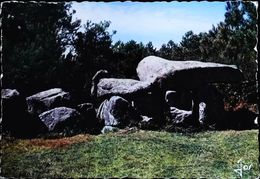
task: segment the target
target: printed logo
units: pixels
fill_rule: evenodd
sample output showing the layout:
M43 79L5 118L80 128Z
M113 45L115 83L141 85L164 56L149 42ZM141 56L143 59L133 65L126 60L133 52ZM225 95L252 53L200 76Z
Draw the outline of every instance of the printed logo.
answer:
M238 168L233 170L242 178L243 176L243 172L249 171L252 167L252 164L248 165L244 164L242 160L242 158L239 160L238 160L237 164Z

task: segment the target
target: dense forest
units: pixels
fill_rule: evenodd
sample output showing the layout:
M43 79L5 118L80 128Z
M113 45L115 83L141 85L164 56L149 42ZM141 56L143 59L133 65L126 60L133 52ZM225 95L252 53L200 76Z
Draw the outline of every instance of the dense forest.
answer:
M112 38L116 31L110 33L108 29L112 22L106 21L95 23L88 21L84 24L79 20L73 21L72 17L75 12L71 7L71 3L46 4L48 3L4 3L2 8L3 62L3 88L13 88L17 89L22 93L27 96L37 92L55 87L60 87L72 93L81 101L90 101L90 97L91 79L97 70L104 69L108 70L113 77L133 78L136 79L136 66L143 58L149 55L156 55L171 60L194 60L206 62L217 62L227 64L235 64L243 71L247 87L252 93L245 92L251 94L251 98L256 100L255 84L256 80L255 74L257 69L255 48L256 43L257 29L256 25L257 19L257 14L255 5L251 2L234 1L226 3L225 21L219 23L207 32L202 32L196 35L193 31L189 31L184 34L180 43L176 43L170 39L158 49L153 46L152 42L145 44L133 40L126 42L119 41L114 43ZM240 84L234 87L242 94L243 92ZM218 87L223 90L230 89L230 86L224 85ZM78 30L83 26L85 30Z

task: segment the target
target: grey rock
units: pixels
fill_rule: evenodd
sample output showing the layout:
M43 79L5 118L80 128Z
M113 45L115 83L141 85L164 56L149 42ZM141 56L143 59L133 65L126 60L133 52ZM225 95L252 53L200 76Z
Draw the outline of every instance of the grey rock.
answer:
M82 119L79 112L78 113L75 109L64 107L58 107L44 112L39 115L40 120L45 124L48 129L49 132L62 132L65 130L69 129L73 130L77 130L82 127L80 124Z
M136 80L130 79L126 79L108 78L101 78L97 84L97 96L98 98L102 97L106 97L117 96L117 95L125 98L132 96L140 95L141 94L147 91L148 91L151 86L151 83L147 82L143 82Z
M158 57L152 56L148 56L139 63L137 67L137 73L140 80L126 79L111 78L107 78L107 71L104 70L98 71L92 80L92 87L91 94L96 98L101 98L105 99L109 97L118 95L127 99L130 97L137 96L158 89L162 88L168 90L180 90L197 88L203 84L214 82L236 82L242 80L243 77L241 71L237 69L234 65L227 65L216 63L203 62L195 61L171 61Z
M209 126L213 126L217 123L221 123L221 122L224 118L224 108L223 95L213 86L208 85L204 85L199 88L197 94L197 98L199 106L199 121L204 127Z
M20 93L15 89L2 89L1 92L1 98L4 99L9 99L14 98L20 96Z
M111 126L104 126L102 130L101 131L102 134L114 132L118 132L119 130L119 128Z
M257 116L254 121L254 124L258 126L259 123L258 118Z
M192 127L190 126L194 127L198 125L199 123L199 103L197 99L196 101L197 96L195 96L195 100L194 101L194 96L192 92L192 105L191 110L183 110L178 108L174 106L170 106L168 109L167 118L167 123L168 127L172 128L179 127L183 128Z
M192 90L189 97L191 101L191 106L188 110L186 109L184 110L180 109L180 104L178 98L180 92L172 91L166 93L166 101L170 107L169 114L170 112L169 118L176 124L183 126L188 126L185 124L195 124L195 125L199 124L205 128L210 128L214 127L217 123L221 123L224 118L224 108L223 97L217 90L217 89L212 86L207 85L203 85L196 89Z
M138 114L128 101L121 97L117 96L112 96L109 100L105 100L100 106L97 113L97 118L104 122L105 127L106 126L113 126L124 127L133 125L137 123L141 120L141 116L139 115Z
M140 81L144 81L154 83L162 88L169 90L191 89L199 87L202 84L216 82L237 82L242 80L243 78L242 72L234 65L227 65L223 64L206 62L192 61L172 61L168 60L158 57L153 56L149 56L140 61L136 69Z
M104 78L108 78L109 76L108 71L106 70L100 70L98 71L97 71L95 75L94 75L92 79L91 94L92 98L95 99L97 98L97 84L98 84L100 79Z
M207 106L206 103L202 102L200 103L199 104L199 120L200 124L204 124L206 120L207 116L206 109Z
M172 124L175 126L183 127L188 126L192 124L194 119L192 117L192 111L181 110L177 108L173 107L170 107L170 116Z
M26 98L28 108L28 112L32 114L39 114L43 112L51 109L56 107L65 106L70 106L70 102L71 98L69 93L68 92L64 92L61 88L54 88L44 91L43 91L33 95Z
M139 63L136 70L140 80L127 79L107 78L107 71L99 71L93 78L92 89L92 93L95 98L105 100L100 106L97 116L104 121L105 125L120 126L120 123L128 121L123 114L129 114L127 107L117 108L116 99L109 98L112 96L119 96L133 103L134 108L140 114L152 118L151 122L140 120L139 125L144 126L152 122L156 121L157 125L164 125L165 119L164 112L164 108L167 107L169 112L169 118L174 125L187 126L194 124L209 125L215 124L217 120L215 117L218 112L221 116L223 108L222 99L214 97L215 93L211 90L207 91L209 88L205 84L216 82L240 82L243 78L242 72L235 66L216 63L193 61L171 61L161 58L153 56L148 56ZM128 104L122 102L122 106L131 106ZM113 111L121 111L119 115ZM114 108L117 110L112 110Z
M144 82L132 79L128 79L108 78L101 78L97 84L96 91L96 97L101 100L108 99L112 96L119 96L129 101L133 102L134 107L140 112L144 115L145 115L158 118L159 114L162 114L162 110L156 105L154 104L158 104L162 103L162 101L155 86L154 86L149 82Z

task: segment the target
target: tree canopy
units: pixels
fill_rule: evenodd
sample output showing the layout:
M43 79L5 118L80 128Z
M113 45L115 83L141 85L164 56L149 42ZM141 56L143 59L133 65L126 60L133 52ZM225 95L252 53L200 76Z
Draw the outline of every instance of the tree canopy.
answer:
M161 56L172 60L193 60L217 62L221 63L230 64L234 64L238 66L243 72L246 80L250 80L255 79L256 68L257 68L255 61L256 61L256 51L254 51L254 47L256 46L257 30L256 24L257 20L257 16L256 9L255 5L251 2L235 1L230 1L232 2L227 2L226 7L225 19L224 22L220 22L216 27L214 26L206 33L194 34L192 30L185 33L179 45L174 43L170 40L167 45L163 44L159 51Z
M76 22L72 23L72 14L75 13L69 11L71 7L70 4L60 3L56 4L38 3L18 3L11 2L9 3L4 3L2 11L3 49L3 70L4 74L3 81L3 85L8 88L16 88L25 93L29 94L40 90L59 85L59 82L57 76L59 67L62 62L62 55L65 50L66 45L68 45L72 39L72 35L78 27L80 22Z
M113 36L117 31L109 32L111 21L105 21L98 23L93 23L89 21L82 25L80 21L72 21L72 17L75 11L71 9L71 4L67 3L47 4L49 3L4 3L2 11L3 45L3 73L4 71L3 84L3 88L15 88L23 92L27 95L46 89L59 86L73 92L81 94L87 99L89 99L91 79L97 70L104 69L108 70L113 77L136 78L136 66L143 58L149 55L155 55L172 60L194 60L216 62L228 64L235 64L243 71L247 80L255 80L256 64L256 53L254 50L257 32L256 25L257 18L256 9L253 3L240 1L231 1L226 4L225 20L214 26L207 32L196 34L192 31L189 31L184 34L180 43L176 43L170 39L167 43L162 45L160 49L156 49L151 42L145 44L131 40L127 42L113 42Z

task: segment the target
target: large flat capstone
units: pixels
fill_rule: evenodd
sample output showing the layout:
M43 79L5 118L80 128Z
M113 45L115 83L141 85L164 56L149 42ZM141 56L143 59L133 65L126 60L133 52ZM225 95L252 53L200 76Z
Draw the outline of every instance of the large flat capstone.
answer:
M196 88L203 84L211 83L224 82L237 82L242 81L243 77L242 73L236 66L217 63L206 62L194 61L172 61L164 59L159 57L153 56L148 56L141 61L138 65L136 70L140 81L144 81L157 84L164 88L169 90L188 89Z

